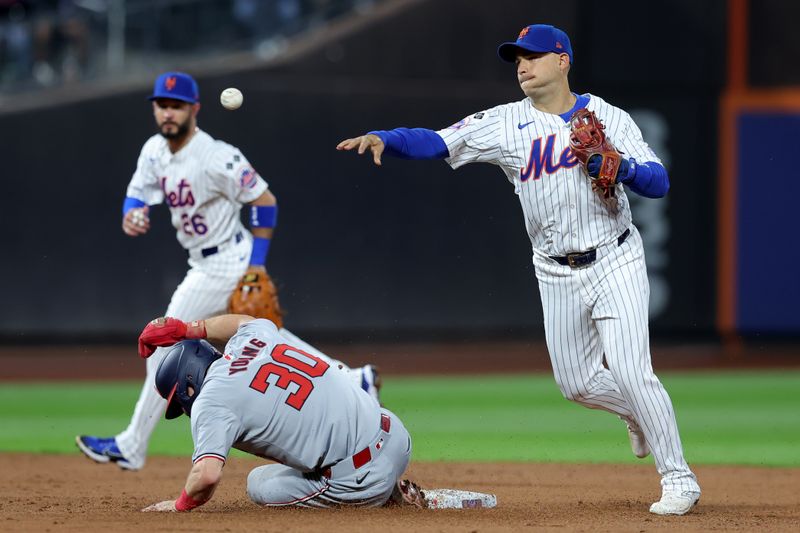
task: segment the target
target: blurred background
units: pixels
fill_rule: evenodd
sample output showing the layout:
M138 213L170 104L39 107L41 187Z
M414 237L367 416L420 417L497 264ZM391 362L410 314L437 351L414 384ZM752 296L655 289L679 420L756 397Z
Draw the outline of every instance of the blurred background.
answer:
M800 35L793 26L800 16L800 3L790 0L667 0L642 6L635 0L490 1L450 0L0 0L0 149L3 181L0 340L2 344L132 342L146 321L162 314L188 267L163 205L153 210L154 229L145 237L130 240L120 229L121 205L142 144L155 130L148 97L155 77L164 70L183 70L197 77L201 92L200 128L239 147L269 184L281 204L278 228L267 266L279 286L289 328L312 340L543 339L542 314L524 223L513 189L498 169L476 164L454 173L445 163L386 160L380 169L366 159L334 150L339 140L371 130L402 126L438 129L485 108L523 98L512 67L496 58L495 48L530 23L552 23L570 34L576 58L570 76L573 91L594 93L630 112L669 170L672 187L666 199L648 200L629 193L645 245L650 278L652 335L657 342L704 341L735 351L742 343L795 342L800 331L797 222L790 218L800 194L797 166L788 143L800 130ZM246 96L242 109L229 113L217 103L220 90L237 86Z

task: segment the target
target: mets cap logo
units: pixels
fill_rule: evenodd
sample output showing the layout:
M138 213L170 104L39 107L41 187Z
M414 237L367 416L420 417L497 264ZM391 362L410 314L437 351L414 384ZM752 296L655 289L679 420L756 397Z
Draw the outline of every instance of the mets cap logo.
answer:
M520 40L527 35L529 31L529 27L527 26L521 30L518 36L518 40Z
M174 77L167 77L164 83L165 84L165 88L169 91L171 91L175 88L177 79L173 76Z
M240 186L243 188L254 188L257 182L258 175L254 169L250 167L241 170L240 175Z

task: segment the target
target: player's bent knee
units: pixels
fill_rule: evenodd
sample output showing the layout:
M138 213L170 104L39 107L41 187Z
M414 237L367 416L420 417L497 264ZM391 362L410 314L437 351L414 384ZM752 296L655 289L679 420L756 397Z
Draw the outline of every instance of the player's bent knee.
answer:
M319 482L318 478L306 475L288 466L277 464L272 464L255 468L248 474L247 485L247 493L249 498L258 505L274 507L294 506L299 507L325 507L326 503L319 499L329 488L327 484Z
M581 403L585 402L586 400L594 397L599 391L598 383L590 378L582 382L570 381L558 381L559 388L564 398L570 401Z
M255 503L261 505L266 505L277 500L271 497L271 486L276 484L270 482L280 473L281 465L270 464L258 467L254 469L248 474L247 481L247 493L249 498Z
M573 388L566 389L568 388L562 388L561 391L564 398L570 401L580 403L584 401L589 395L589 391L585 388Z

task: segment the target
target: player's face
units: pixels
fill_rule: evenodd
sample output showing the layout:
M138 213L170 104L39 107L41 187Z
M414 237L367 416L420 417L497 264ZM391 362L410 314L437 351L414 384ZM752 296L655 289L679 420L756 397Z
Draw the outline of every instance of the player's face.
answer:
M186 136L195 126L195 119L199 104L192 104L180 100L161 98L153 101L153 109L157 125L162 136L168 139L178 139Z
M566 54L559 54L548 52L528 52L522 51L518 53L516 61L518 82L523 91L527 96L532 97L549 87L561 82L566 75L565 66L568 67L568 58L564 64Z

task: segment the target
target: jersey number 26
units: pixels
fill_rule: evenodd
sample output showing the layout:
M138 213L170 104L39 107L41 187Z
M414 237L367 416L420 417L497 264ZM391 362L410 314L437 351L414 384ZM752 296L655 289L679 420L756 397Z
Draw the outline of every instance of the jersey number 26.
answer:
M304 351L285 344L280 344L275 347L270 355L273 360L294 369L295 371L271 362L261 366L249 386L253 389L264 394L270 385L267 380L270 375L279 376L274 385L286 391L291 383L298 384L298 390L287 397L285 403L299 412L314 388L312 378L320 377L326 373L330 365L324 361ZM292 356L289 352L299 353L313 361L313 365Z

